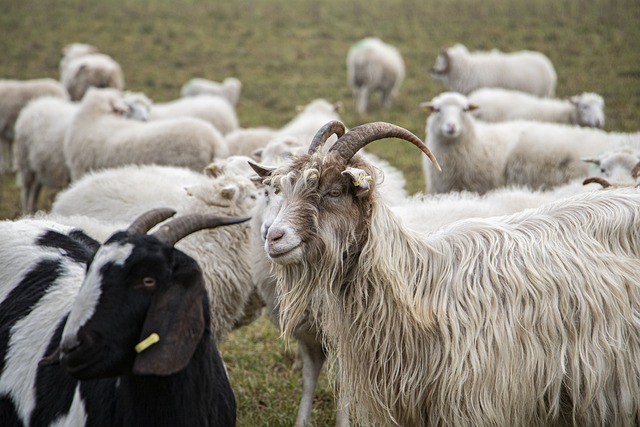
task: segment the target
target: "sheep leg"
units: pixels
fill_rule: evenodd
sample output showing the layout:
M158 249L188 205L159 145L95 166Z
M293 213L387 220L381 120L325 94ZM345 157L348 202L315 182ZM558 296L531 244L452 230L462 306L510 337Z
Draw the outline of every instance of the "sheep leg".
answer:
M37 209L37 204L38 200L42 187L42 186L37 179L33 179L32 183L30 187L29 194L27 200L27 209L26 213L35 213Z
M0 173L6 174L14 171L13 161L12 146L13 142L4 138L0 137Z
M369 92L366 86L356 89L356 111L360 114L366 113L367 109L367 105L369 96Z
M322 346L318 343L308 343L300 339L298 342L299 353L302 358L302 395L299 406L295 427L303 427L308 425L310 419L314 397L319 375L326 358Z

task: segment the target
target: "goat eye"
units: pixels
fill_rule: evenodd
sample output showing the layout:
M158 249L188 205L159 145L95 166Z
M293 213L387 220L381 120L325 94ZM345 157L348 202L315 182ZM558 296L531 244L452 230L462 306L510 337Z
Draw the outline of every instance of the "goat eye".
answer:
M146 277L142 279L142 285L146 288L151 288L155 287L156 283L157 283L155 278L150 277Z
M335 198L341 196L342 192L343 191L339 188L334 188L336 189L331 189L328 193L327 192L328 196Z

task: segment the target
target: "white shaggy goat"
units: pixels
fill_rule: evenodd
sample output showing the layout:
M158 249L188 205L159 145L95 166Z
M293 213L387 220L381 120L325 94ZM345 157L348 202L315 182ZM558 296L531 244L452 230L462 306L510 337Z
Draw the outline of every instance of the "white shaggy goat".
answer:
M129 222L144 211L166 205L181 214L214 213L227 216L248 216L259 195L252 181L242 176L224 176L214 179L184 168L148 165L131 165L92 173L75 182L67 189L59 193L50 211L57 215L83 215L105 221ZM246 323L260 314L261 304L255 301L256 294L250 271L252 263L249 245L250 227L248 223L230 229L225 228L205 231L189 236L176 246L196 259L203 269L212 309L211 320L218 342L222 342L233 329Z
M443 169L443 173L436 173L423 161L427 190L432 193L455 191L473 191L481 193L506 185L526 186L533 189L548 189L575 179L588 177L588 165L582 161L581 157L595 157L608 150L621 146L629 146L640 148L640 134L628 134L608 132L597 129L551 123L528 121L516 121L497 123L486 123L475 119L471 113L477 107L469 102L465 96L455 92L445 92L420 106L432 112L426 122L426 143L437 157Z
M240 222L244 219L197 216L175 218L151 235L146 234L149 229L175 212L164 209L148 213L125 229L114 234L102 245L76 227L69 227L47 220L0 221L0 257L3 267L0 274L0 411L3 426L149 426L172 425L235 426L235 398L209 325L209 306L201 270L195 261L174 247L175 242L197 230Z
M497 87L521 91L542 97L549 97L554 95L557 78L556 72L550 60L543 53L532 51L521 51L510 53L504 53L498 50L470 52L463 44L457 44L452 47L443 50L437 57L432 72L433 79L445 85L449 90L467 94L482 87Z
M209 122L224 135L239 128L239 121L234 107L227 99L222 97L209 95L201 95L196 97L191 97L179 98L172 101L160 103L155 102L151 104L150 111L150 120L160 120L181 117L195 117Z
M58 97L62 99L70 99L66 90L58 81L48 78L23 80L7 79L0 79L0 174L13 169L13 142L15 138L15 123L22 109L32 100L45 96L49 96Z
M129 106L123 101L122 94L114 89L103 89L91 88L83 99L67 133L64 145L64 155L70 171L71 179L75 180L91 170L133 164L152 164L188 167L200 171L216 157L226 157L228 153L224 137L211 124L199 119L186 117L156 121L138 122L123 117L129 110Z
M284 333L289 335L309 309L318 323L328 346L339 362L340 392L349 397L354 420L365 424L411 426L442 425L468 426L565 425L596 426L605 424L630 426L640 424L640 192L635 189L594 191L511 216L456 222L432 234L417 234L406 229L379 198L371 166L355 155L360 148L379 138L397 137L408 140L432 157L427 147L414 135L393 125L377 123L354 128L339 139L328 152L297 157L268 176L270 184L282 195L283 204L266 234L265 250L274 263Z
M385 108L390 108L404 80L405 74L405 64L398 49L375 37L368 37L357 42L349 49L346 60L348 84L352 91L357 113L366 114L369 104L369 98L372 93L379 92L381 105Z
M602 96L594 93L587 92L564 99L542 98L523 92L499 88L482 88L471 92L468 96L469 102L478 106L474 113L475 117L484 121L497 122L521 119L538 121L570 124L588 127L603 128L605 123L604 102Z
M75 43L67 46L63 49L63 56L59 64L60 74L60 80L68 92L72 101L78 101L82 99L84 95L90 87L97 87L101 88L112 87L120 90L124 89L125 84L124 75L120 65L111 56L98 52L97 48L91 45L80 43Z
M237 107L240 97L242 86L242 84L240 80L234 77L227 77L221 82L217 82L202 78L195 78L191 79L184 84L181 89L181 96L188 97L203 95L223 96L235 107Z
M32 101L21 111L15 126L14 161L17 173L16 178L18 185L21 189L22 214L35 212L39 195L43 186L57 192L68 185L70 181L69 169L66 164L63 149L66 133L74 116L79 108L79 104L57 97L41 97ZM140 104L138 94L125 92L123 99L130 107L126 114L127 118L143 121L148 117L148 110L145 103Z

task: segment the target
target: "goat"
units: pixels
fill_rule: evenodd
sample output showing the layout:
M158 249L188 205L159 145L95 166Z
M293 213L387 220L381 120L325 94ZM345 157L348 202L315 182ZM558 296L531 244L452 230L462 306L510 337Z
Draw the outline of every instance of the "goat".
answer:
M283 201L266 234L265 250L273 263L280 300L280 322L288 337L308 312L318 322L327 346L339 363L340 393L349 397L351 415L362 424L410 426L439 425L474 426L541 425L639 425L640 417L640 197L637 189L616 189L585 193L512 215L455 222L430 234L409 231L379 198L373 167L355 154L376 139L398 137L413 143L438 164L424 143L409 131L386 123L369 123L346 132L326 153L316 149L276 169L256 168L267 184L280 193Z

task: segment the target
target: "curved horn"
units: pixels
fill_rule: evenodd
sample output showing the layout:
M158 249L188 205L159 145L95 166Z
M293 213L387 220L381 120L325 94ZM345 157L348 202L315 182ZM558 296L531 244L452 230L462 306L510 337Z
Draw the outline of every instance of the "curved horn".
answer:
M127 232L135 234L146 234L152 227L176 214L175 210L168 208L156 208L158 209L153 209L144 213L135 219L128 228Z
M160 227L153 235L166 244L171 246L175 245L178 241L192 233L200 230L218 227L219 226L235 224L248 221L250 217L236 218L223 217L214 215L195 214L193 215L188 215L176 218Z
M386 138L397 138L405 140L413 144L429 157L435 167L440 171L442 171L435 157L424 143L419 138L409 131L399 126L384 122L372 122L355 127L345 134L330 148L329 152L336 152L343 160L347 161L351 159L355 153L371 142Z
M610 183L605 179L601 177L591 177L589 178L588 178L583 181L583 185L586 185L592 183L596 183L600 184L603 188L607 188L611 186L611 183Z
M326 141L331 135L335 133L339 138L344 135L346 130L345 126L342 122L335 120L329 122L319 129L312 141L310 145L308 150L308 154L311 155L315 153L319 148L323 146Z

